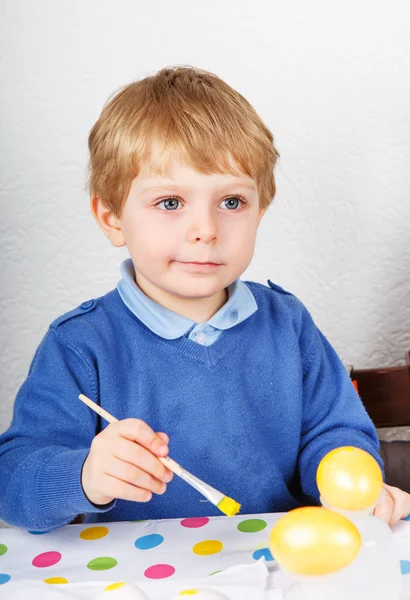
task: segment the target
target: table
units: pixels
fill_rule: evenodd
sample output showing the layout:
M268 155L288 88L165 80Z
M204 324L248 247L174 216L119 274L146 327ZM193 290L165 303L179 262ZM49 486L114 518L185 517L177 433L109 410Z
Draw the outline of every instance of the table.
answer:
M167 600L184 589L195 587L208 586L225 593L232 600L263 600L281 598L281 573L268 548L269 530L281 515L277 513L226 517L197 518L168 520L72 525L44 534L36 534L13 528L0 529L0 598L34 600L92 599L107 585L118 581L134 582L146 592L151 600ZM410 600L410 518L397 524L393 530L401 562L405 600Z

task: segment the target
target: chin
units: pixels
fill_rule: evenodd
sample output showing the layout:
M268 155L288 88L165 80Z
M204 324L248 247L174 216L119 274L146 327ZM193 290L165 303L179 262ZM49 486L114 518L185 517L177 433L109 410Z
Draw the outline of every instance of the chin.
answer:
M186 283L182 283L174 289L172 293L182 298L191 299L198 299L209 298L217 294L227 287L228 284L205 281L206 280L199 280Z

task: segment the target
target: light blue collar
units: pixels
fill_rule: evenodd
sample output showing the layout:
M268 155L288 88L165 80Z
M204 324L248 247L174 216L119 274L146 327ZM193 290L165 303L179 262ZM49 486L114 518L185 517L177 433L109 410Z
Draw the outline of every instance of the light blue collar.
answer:
M188 333L197 323L176 313L164 307L146 296L135 282L135 270L131 259L125 259L121 265L121 273L123 277L117 285L117 289L126 306L153 332L166 339L176 339ZM228 300L221 308L206 324L211 327L218 330L226 330L238 324L248 318L258 309L256 301L249 287L239 278L228 287L229 296Z

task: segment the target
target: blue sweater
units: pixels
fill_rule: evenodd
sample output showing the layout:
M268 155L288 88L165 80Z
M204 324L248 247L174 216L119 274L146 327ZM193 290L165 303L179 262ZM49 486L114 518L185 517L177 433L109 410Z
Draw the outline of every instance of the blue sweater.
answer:
M247 281L259 309L240 324L223 332L211 346L202 346L185 337L167 340L152 332L129 310L115 290L96 300L87 302L53 322L37 350L28 375L17 396L11 426L0 438L0 518L12 524L30 529L49 530L66 524L78 514L87 513L87 522L183 517L221 514L217 509L177 477L168 485L167 493L140 504L117 499L102 509L89 502L81 487L81 470L93 437L108 424L77 399L80 392L86 394L119 419L131 417L143 419L156 431L166 431L170 438L170 455L194 474L242 504L242 513L285 511L301 505L318 503L318 492L315 479L318 463L328 451L342 445L354 445L368 451L381 463L376 432L340 360L298 299L270 282L270 287Z

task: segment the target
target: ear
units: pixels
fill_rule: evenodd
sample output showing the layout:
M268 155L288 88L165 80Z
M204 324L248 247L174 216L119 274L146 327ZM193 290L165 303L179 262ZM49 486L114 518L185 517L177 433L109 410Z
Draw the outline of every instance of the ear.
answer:
M258 222L258 228L259 226L261 221L267 210L267 207L263 208L262 207L259 211Z
M96 221L100 228L110 241L115 247L122 247L126 244L120 223L120 219L115 215L113 211L105 206L99 196L92 196L90 202L91 210Z

